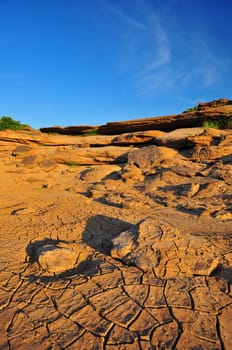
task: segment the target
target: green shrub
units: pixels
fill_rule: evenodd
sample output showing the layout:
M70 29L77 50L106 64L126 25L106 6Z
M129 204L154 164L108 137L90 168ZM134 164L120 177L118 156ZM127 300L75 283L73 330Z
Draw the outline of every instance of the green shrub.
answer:
M91 136L98 135L98 131L97 128L95 128L81 135L85 137L86 136Z
M187 113L192 112L198 110L198 106L200 105L197 105L191 108L188 108L188 109L182 112L183 113Z
M22 124L18 121L16 121L10 117L8 116L2 116L0 119L0 130L5 130L9 129L14 130L21 130L23 129L28 125Z
M70 167L75 167L73 168L77 167L80 167L80 164L79 163L71 162L65 162L64 164Z
M203 122L202 126L206 128L224 129L232 129L232 116L230 117L221 117L213 119L208 119L204 121Z

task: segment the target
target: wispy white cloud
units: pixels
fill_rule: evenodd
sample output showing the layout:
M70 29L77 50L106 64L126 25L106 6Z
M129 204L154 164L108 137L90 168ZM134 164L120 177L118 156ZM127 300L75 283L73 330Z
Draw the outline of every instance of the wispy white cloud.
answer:
M138 20L131 15L129 15L119 6L114 5L110 0L102 0L105 5L109 8L111 12L119 18L120 18L121 21L130 26L136 29L142 30L146 30L146 23L145 25L142 21Z
M151 72L164 65L170 62L171 58L171 53L168 36L164 28L161 24L159 17L155 15L151 16L150 16L149 20L148 35L150 38L151 42L150 47L152 50L150 53L149 61L146 64L146 65L142 71L142 73Z
M191 30L183 31L183 26L178 23L178 18L172 17L171 12L159 11L161 4L164 11L163 2L156 1L156 6L152 6L148 0L136 0L131 8L116 5L110 0L103 0L110 8L113 14L119 18L126 26L124 29L126 33L124 39L126 43L123 47L122 52L118 55L118 59L125 63L124 68L125 73L129 74L137 92L144 94L155 94L160 91L169 90L178 87L187 89L193 85L199 85L199 88L209 88L215 86L226 72L230 60L226 59L210 45L210 33L205 33L201 26L196 25L191 27ZM169 2L169 7L174 5ZM171 31L173 27L176 31Z
M137 91L142 94L154 94L155 91L162 89L168 89L172 87L177 78L176 73L175 76L171 73L170 67L172 60L172 53L169 34L162 23L161 17L157 14L153 13L149 13L147 17L148 28L145 39L149 43L146 48L147 52L147 57L138 68L138 69L135 75L136 79Z
M134 62L132 63L134 74L138 79L145 80L147 75L150 81L150 74L154 74L156 70L170 62L171 58L169 39L164 27L161 22L161 19L157 13L155 13L153 9L149 7L147 2L146 11L145 9L144 2L142 7L140 1L136 1L133 8L133 11L128 14L124 8L115 5L109 0L103 0L107 5L115 16L117 16L123 23L129 27L130 31L130 39L127 34L125 39L129 41L123 54L134 58ZM132 49L135 52L131 52Z
M183 76L181 80L181 85L186 86L198 80L201 85L205 88L211 87L217 84L221 80L223 75L227 73L231 64L231 60L227 57L221 57L220 52L216 52L209 46L209 40L202 32L199 38L199 33L195 33L190 39L193 48L186 53L190 56L191 54L191 60L189 64L184 65Z
M232 59L228 57L224 57L210 45L210 37L198 30L190 35L183 35L175 45L171 44L173 40L172 33L168 32L160 23L156 17L153 21L154 27L155 39L154 44L156 49L153 53L153 62L147 64L144 69L137 73L137 81L138 91L144 94L154 94L161 91L170 91L175 88L175 90L179 88L186 89L196 87L200 89L209 89L217 86L230 71L231 63ZM188 45L185 45L187 39ZM176 55L179 59L174 58Z

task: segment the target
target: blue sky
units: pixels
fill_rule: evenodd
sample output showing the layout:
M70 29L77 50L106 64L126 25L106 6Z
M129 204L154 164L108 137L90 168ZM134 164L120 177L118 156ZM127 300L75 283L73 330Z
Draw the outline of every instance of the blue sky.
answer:
M36 128L55 125L99 125L107 122L178 113L200 102L224 97L232 99L232 27L231 23L232 7L232 0L69 0L0 0L0 115L8 115Z

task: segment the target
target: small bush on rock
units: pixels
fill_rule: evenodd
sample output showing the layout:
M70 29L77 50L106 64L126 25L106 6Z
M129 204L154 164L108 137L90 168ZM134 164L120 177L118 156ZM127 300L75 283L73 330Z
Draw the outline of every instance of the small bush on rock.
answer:
M8 116L4 116L0 118L0 130L5 130L9 129L14 130L21 130L28 126L24 124L21 124L21 122L15 120Z
M232 129L232 116L227 118L220 117L222 118L212 119L208 119L204 121L202 126L206 128L224 129Z
M198 110L199 105L197 105L191 108L189 108L185 110L182 112L183 114L186 113L193 112L197 110Z

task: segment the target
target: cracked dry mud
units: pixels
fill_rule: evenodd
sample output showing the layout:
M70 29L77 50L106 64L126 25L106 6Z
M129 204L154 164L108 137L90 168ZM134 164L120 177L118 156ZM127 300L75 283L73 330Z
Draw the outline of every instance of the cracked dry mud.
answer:
M141 155L136 159L136 154L130 155L128 164L73 167L61 164L46 171L37 165L28 167L21 163L23 159L11 155L16 146L13 142L5 142L4 151L0 152L0 214L1 218L0 237L0 350L52 349L56 350L97 349L108 350L187 349L232 350L231 326L232 322L232 295L231 291L232 273L231 222L231 161L207 160L194 160L193 156L167 152L162 162L155 163L162 153L156 153L151 162L144 165L146 169L144 174L139 161ZM51 145L47 152L51 155ZM43 146L43 155L47 148Z

